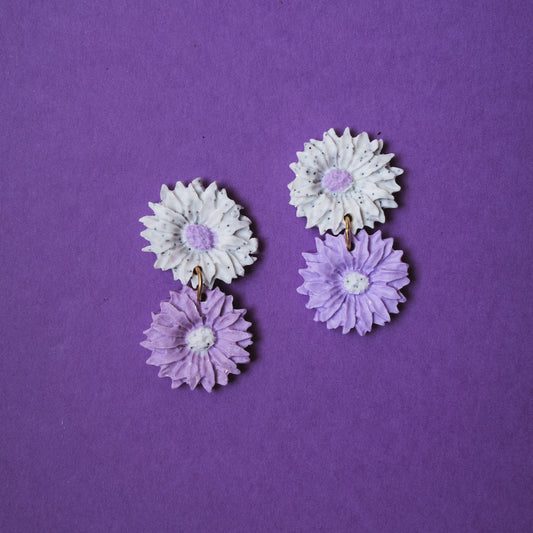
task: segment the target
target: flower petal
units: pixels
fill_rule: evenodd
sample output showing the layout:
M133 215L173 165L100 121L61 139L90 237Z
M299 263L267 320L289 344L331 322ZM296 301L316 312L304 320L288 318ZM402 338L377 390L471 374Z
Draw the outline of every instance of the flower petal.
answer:
M243 331L230 329L222 329L217 334L219 338L226 341L235 342L251 339L251 333Z

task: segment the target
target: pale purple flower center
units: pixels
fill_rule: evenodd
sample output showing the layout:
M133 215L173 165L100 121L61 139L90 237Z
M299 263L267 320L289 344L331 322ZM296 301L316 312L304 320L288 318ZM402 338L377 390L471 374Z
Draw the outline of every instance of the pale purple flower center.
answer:
M211 230L205 226L200 224L194 224L187 226L185 232L185 237L189 245L197 250L204 251L212 249L214 244L215 236Z
M343 284L346 291L352 294L360 294L366 291L370 284L368 277L360 273L355 271L356 272L351 272L344 276L343 280Z
M349 187L353 181L351 174L345 170L341 169L330 169L324 176L322 182L323 186L327 189L332 192L339 192L343 191Z
M189 350L195 353L201 354L205 354L210 347L214 345L216 340L215 335L212 329L208 327L203 326L193 330L187 335L186 340Z

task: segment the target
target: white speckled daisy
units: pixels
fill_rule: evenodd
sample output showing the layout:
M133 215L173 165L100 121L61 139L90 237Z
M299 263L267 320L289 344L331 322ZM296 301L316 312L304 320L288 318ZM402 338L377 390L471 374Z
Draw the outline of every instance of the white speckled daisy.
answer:
M151 243L142 250L155 253L157 257L153 267L172 271L174 278L186 284L190 281L194 288L198 282L194 267L201 266L204 284L211 289L215 278L228 283L233 279L244 274L244 267L253 263L257 258L252 256L257 250L257 239L253 238L250 228L250 220L240 214L241 207L228 197L225 189L219 189L214 181L205 189L201 183L201 179L197 178L187 186L180 182L176 183L174 190L170 190L165 184L161 189L161 203L148 203L155 215L142 217L140 221L148 228L140 234Z
M403 173L402 169L388 166L394 154L381 154L383 140L369 140L368 134L364 132L352 138L350 131L347 127L341 137L337 136L333 128L323 134L323 142L312 139L304 145L304 152L297 152L298 162L289 165L297 177L289 184L291 199L290 204L297 208L297 216L307 218L306 227L318 226L321 234L329 230L338 235L345 227L344 215L351 215L351 229L353 233L364 226L374 227L375 221L384 222L385 218L383 208L392 208L397 207L393 194L401 188L395 181L395 177Z

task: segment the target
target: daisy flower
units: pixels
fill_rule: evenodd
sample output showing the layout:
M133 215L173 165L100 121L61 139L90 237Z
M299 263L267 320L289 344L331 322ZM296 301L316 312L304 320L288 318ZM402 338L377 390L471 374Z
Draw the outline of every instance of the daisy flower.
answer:
M393 239L382 239L380 230L371 236L364 229L356 235L353 249L348 252L343 235L335 237L327 233L325 241L316 238L317 252L303 255L308 267L299 271L305 281L296 291L310 297L305 307L316 310L314 320L326 322L328 330L342 326L344 334L355 328L361 336L370 331L373 323L383 325L390 320L390 313L398 313L398 303L406 301L399 289L409 283L407 275L408 265L401 261L402 251L393 250Z
M251 255L257 251L257 239L252 238L249 219L240 214L241 207L228 197L225 189L219 190L215 181L204 189L199 177L186 186L179 181L173 191L164 184L161 189L161 202L148 204L155 214L151 216L144 216L140 220L147 228L140 234L151 243L142 250L156 253L155 268L172 271L175 280L180 280L185 286L190 280L194 288L199 283L193 268L200 265L203 275L203 280L207 288L211 288L216 278L228 283L234 278L244 274L244 266L251 264L257 259Z
M323 134L323 141L311 140L304 145L304 152L297 152L298 162L289 165L296 177L289 185L291 199L289 203L297 208L297 216L307 218L306 229L317 225L321 234L330 229L336 236L344 229L344 216L350 214L352 234L364 226L374 227L375 221L384 222L385 218L383 208L391 208L398 207L392 194L401 189L394 179L404 171L388 164L395 154L381 154L383 140L370 141L366 131L352 138L349 128L346 128L342 136L338 137L333 128Z
M172 381L172 388L176 388L185 383L192 389L201 384L209 393L215 384L226 385L228 381L228 374L240 374L237 364L249 362L249 355L245 348L252 344L251 333L246 331L251 324L243 318L246 310L233 308L233 297L224 294L219 288L206 291L206 301L197 302L196 292L185 285L180 292L170 291L170 301L162 301L160 313L152 314L153 321L150 328L144 332L148 338L140 344L153 352L146 363L160 367L159 377L169 377Z

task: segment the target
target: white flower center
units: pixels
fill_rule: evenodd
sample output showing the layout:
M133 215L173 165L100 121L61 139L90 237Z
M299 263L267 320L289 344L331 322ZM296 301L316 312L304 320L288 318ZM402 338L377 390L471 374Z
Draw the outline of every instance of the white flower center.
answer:
M214 345L216 338L214 333L212 329L208 327L202 326L190 332L187 336L186 340L189 350L193 352L193 353L204 354L210 347Z
M358 272L351 272L344 276L343 281L344 288L350 293L355 294L360 294L366 291L370 284L368 277Z

